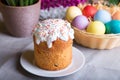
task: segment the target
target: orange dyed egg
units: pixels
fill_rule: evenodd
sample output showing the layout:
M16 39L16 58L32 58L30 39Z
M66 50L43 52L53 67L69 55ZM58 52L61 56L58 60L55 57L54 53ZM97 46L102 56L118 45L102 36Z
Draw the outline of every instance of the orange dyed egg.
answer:
M114 13L112 17L113 20L120 20L120 11L118 11Z

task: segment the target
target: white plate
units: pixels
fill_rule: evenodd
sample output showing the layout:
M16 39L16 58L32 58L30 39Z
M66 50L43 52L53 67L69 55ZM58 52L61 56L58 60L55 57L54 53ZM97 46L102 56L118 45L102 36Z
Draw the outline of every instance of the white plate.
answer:
M82 52L76 48L74 46L73 48L73 53L72 51L73 55L72 62L67 68L60 70L56 71L52 71L44 70L39 68L33 63L34 59L33 55L33 51L25 52L21 55L20 62L23 68L27 71L31 73L39 76L48 77L60 77L69 75L74 73L81 69L85 63L85 58Z

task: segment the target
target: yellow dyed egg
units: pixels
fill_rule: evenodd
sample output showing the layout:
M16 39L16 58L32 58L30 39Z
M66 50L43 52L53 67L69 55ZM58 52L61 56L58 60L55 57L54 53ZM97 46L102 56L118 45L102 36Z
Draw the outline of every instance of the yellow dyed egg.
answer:
M81 10L77 7L76 6L72 6L68 8L66 12L66 16L65 14L66 19L70 22L72 22L72 21L76 16L81 15L82 15L82 14Z
M113 20L120 20L120 11L118 11L114 13L112 17Z
M97 34L97 35L101 35L105 33L105 26L102 22L98 21L94 21L90 22L88 26L86 31L90 33Z

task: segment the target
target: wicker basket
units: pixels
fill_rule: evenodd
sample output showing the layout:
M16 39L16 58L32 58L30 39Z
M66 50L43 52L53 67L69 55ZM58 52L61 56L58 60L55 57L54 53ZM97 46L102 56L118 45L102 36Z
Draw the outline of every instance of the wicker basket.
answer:
M84 46L87 47L95 49L112 49L112 48L120 46L120 34L110 34L100 35L96 35L91 33L85 32L87 31L76 29L78 28L73 27L73 28L75 32L75 36L74 34L75 38L75 41L79 44Z

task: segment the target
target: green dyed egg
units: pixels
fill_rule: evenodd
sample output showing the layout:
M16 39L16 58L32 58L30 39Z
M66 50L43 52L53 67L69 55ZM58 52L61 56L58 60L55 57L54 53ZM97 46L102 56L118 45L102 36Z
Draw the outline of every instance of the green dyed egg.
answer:
M111 24L110 23L112 22L109 22L105 24L105 28L106 28L105 34L110 34L111 32Z

